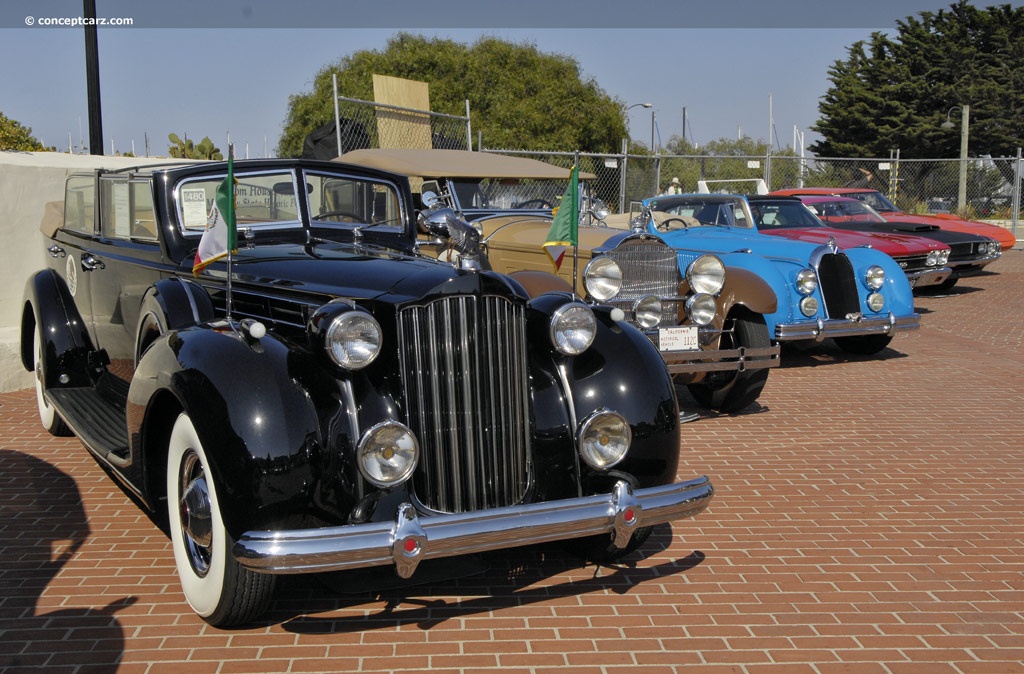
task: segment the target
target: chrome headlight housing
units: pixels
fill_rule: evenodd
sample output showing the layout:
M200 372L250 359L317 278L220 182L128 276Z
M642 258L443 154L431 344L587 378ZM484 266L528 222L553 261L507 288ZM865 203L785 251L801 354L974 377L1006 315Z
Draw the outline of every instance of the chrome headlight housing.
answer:
M640 298L634 302L633 309L635 320L642 328L648 329L656 327L661 321L663 313L663 308L661 300L657 296L649 295Z
M951 250L941 250L940 253L939 260L938 264L943 265L943 266L947 264L950 256Z
M940 264L940 257L941 251L933 250L928 253L926 260L926 266L936 266Z
M725 275L725 266L721 259L714 255L707 254L699 257L690 264L686 271L686 277L691 289L696 293L704 293L715 295L719 293L724 285Z
M807 317L811 317L817 314L819 306L818 300L810 295L801 299L799 303L799 307L802 314Z
M602 409L594 412L581 423L578 433L578 446L580 455L587 464L594 468L601 470L610 468L622 461L631 446L631 427L623 416L615 412Z
M686 308L687 314L693 322L699 326L705 326L711 323L715 316L717 309L716 301L714 296L704 293L697 293L686 300Z
M884 269L877 265L872 265L865 271L865 282L868 288L876 291L882 288L884 284L886 275Z
M592 310L588 306L578 302L572 302L564 305L554 312L550 321L550 336L553 346L563 355L574 356L584 352L591 346L596 335L597 322Z
M385 421L374 426L366 431L360 439L357 450L358 466L361 474L369 482L379 487L392 487L406 481L411 475L417 464L419 456L419 446L416 437L408 427L396 421Z
M584 283L589 296L599 302L606 302L616 296L621 289L623 276L621 268L615 261L606 256L601 256L591 260L584 271Z
M370 364L380 352L382 341L382 331L377 321L369 314L363 311L355 310L341 313L332 318L324 334L324 347L331 360L339 366L349 370L358 370Z
M805 268L797 272L795 284L797 291L801 294L807 296L811 295L818 288L818 279L815 271L809 268Z

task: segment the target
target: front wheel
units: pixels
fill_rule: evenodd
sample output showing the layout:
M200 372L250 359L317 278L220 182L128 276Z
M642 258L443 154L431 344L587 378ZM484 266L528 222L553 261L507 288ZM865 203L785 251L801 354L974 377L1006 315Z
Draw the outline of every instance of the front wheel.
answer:
M732 413L743 409L755 401L760 395L766 383L770 371L766 368L758 369L711 372L700 382L688 384L689 392L699 404L707 408L725 413ZM732 333L724 332L721 339L721 349L742 348L766 348L772 345L766 324L762 316L739 308L734 315Z
M70 429L53 406L46 398L44 393L45 385L45 374L43 352L43 340L38 328L33 332L34 376L37 407L40 420L43 426L52 436L72 436Z
M176 566L183 592L192 609L208 623L220 627L248 622L255 619L266 609L274 590L275 576L255 573L239 565L231 553L234 542L225 529L220 509L215 482L209 470L210 464L190 418L182 413L173 426L168 443L167 472L166 482L170 533Z

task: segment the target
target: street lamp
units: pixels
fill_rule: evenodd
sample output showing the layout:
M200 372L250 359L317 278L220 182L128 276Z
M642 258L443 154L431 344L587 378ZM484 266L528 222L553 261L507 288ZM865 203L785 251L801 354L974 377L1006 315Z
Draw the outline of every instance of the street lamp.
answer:
M627 111L635 107L641 107L652 110L651 135L651 148L652 156L654 153L654 137L655 113L653 109L653 104L649 102L642 103L633 104L627 107L626 110Z
M946 130L954 129L955 125L950 118L953 111L959 109L961 113L961 131L958 200L958 210L963 214L966 208L968 140L969 132L970 106L965 104L961 106L953 106L947 112L947 119L939 126Z

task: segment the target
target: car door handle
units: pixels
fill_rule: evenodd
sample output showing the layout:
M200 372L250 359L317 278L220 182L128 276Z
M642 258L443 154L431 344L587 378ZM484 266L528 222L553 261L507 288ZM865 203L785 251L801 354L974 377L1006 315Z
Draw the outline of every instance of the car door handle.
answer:
M83 270L88 271L92 271L98 269L105 269L105 264L102 260L91 254L87 253L82 256L81 263Z
M54 258L59 258L66 257L66 251L61 247L55 244L50 246L47 250L50 256Z

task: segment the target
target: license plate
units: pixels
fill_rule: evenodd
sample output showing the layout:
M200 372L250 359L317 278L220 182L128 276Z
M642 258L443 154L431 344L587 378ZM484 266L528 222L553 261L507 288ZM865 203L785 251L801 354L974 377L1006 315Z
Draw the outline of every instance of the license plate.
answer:
M699 349L699 339L697 327L677 326L679 327L665 328L659 329L659 349L663 351L674 351L695 350Z

